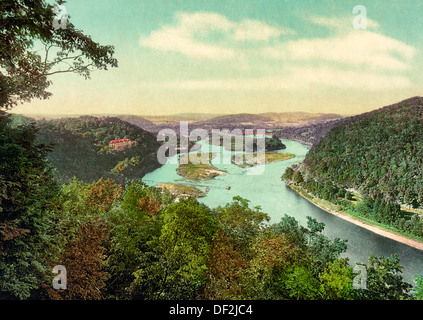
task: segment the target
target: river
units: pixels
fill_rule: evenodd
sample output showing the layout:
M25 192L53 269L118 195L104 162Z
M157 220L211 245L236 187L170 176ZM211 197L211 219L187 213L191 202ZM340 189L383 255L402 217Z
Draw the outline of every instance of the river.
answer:
M220 169L228 172L211 180L199 182L193 182L185 180L175 172L179 165L168 163L143 177L143 181L147 184L153 186L159 183L177 183L195 186L204 191L208 188L210 189L206 196L197 200L213 208L231 202L233 197L237 195L249 200L252 207L258 205L271 217L270 223L278 222L285 214L295 217L301 224L306 225L308 215L315 218L326 225L324 232L330 238L339 238L348 240L348 250L343 256L347 256L352 265L359 262L368 263L369 255L384 256L388 257L397 252L401 264L404 268L403 277L407 282L414 285L414 279L417 274L423 274L423 251L414 248L379 235L345 220L335 216L317 207L286 186L281 177L287 167L302 161L308 151L308 147L295 141L287 140L281 140L287 147L283 152L294 153L296 157L288 160L265 164L259 174L249 174L245 168L241 168L233 164L223 164L218 157L211 164ZM222 147L209 145L205 140L200 142L203 151L226 152ZM225 187L231 186L230 191Z

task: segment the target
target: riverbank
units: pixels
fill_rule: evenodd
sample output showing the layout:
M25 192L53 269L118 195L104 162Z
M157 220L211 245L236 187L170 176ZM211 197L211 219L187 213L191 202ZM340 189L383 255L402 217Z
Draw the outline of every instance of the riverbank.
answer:
M423 242L413 239L412 239L400 234L369 222L356 218L345 212L337 211L322 204L322 203L315 201L311 195L308 197L291 185L288 185L289 187L302 197L314 205L327 212L347 221L366 229L377 234L390 239L401 243L417 249L423 251Z

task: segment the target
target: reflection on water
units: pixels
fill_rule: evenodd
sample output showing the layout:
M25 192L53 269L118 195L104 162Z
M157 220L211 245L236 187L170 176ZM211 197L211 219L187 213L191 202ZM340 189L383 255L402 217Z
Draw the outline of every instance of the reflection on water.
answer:
M348 249L346 255L352 263L362 262L367 263L368 257L373 254L379 256L390 256L397 253L404 268L404 279L412 284L416 274L423 274L423 251L413 248L376 234L335 216L313 205L286 186L281 177L287 167L302 161L308 150L306 146L294 141L282 140L287 147L283 152L294 153L296 157L288 160L266 164L260 175L247 174L247 169L239 167L233 164L223 163L222 158L215 158L211 163L218 168L228 172L209 181L195 182L186 181L175 172L178 165L169 163L146 175L143 179L147 184L153 186L159 183L178 183L196 186L204 192L208 187L209 191L205 197L198 200L212 208L231 202L233 197L237 195L249 200L252 206L259 205L271 218L270 223L278 222L285 214L295 217L300 223L305 224L309 215L326 225L325 234L332 238L337 237L348 240ZM207 151L229 153L219 146L212 146L203 141L201 149Z

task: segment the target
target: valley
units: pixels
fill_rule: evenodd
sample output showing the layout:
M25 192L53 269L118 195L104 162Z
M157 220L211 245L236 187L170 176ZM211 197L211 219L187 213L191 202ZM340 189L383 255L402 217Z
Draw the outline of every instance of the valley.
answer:
M420 271L422 225L419 186L420 169L413 166L420 161L420 144L416 138L419 133L422 103L421 98L413 98L366 114L350 117L297 114L290 118L286 115L256 116L244 115L208 117L212 115L184 115L144 119L140 116L83 116L74 118L40 119L35 121L38 142L52 149L47 155L57 179L65 189L76 183L82 188L83 183L104 184L100 179L108 179L123 186L128 182L142 178L144 183L161 192L166 201L184 201L192 197L213 210L217 210L240 195L269 214L272 226L287 214L297 219L301 226L305 226L309 215L326 225L325 235L333 239L346 239L349 246L344 255L352 263L364 263L371 254L387 256L398 254L404 269L404 278L411 282ZM242 149L238 150L233 137L229 148L224 148L222 138L218 144L208 144L212 141L189 141L190 155L183 149L176 164L160 165L157 161L157 151L161 144L155 139L158 130L168 125L177 131L181 120L189 122L191 130L202 125L210 132L213 127L220 129L265 129L267 133L264 163L252 163L258 158L245 150L245 136ZM152 194L139 200L138 208L151 211L153 216L162 210ZM30 124L32 118L15 115L12 119L16 126ZM222 163L220 156L229 152L230 163ZM261 169L265 166L260 175L250 174L246 170ZM207 156L207 160L194 163L189 159ZM401 181L416 181L410 190ZM371 150L385 148L376 158ZM391 162L383 160L389 155ZM287 120L278 123L275 119ZM401 125L395 123L401 118ZM112 197L120 197L118 192ZM408 121L411 125L403 126Z

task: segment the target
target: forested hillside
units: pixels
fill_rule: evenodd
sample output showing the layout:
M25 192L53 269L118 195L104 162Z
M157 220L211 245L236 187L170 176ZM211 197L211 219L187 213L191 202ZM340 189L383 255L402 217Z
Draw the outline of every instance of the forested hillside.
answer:
M358 289L352 284L356 276L347 259L340 256L347 250L347 242L338 238L331 239L324 235L324 225L309 217L307 226L302 226L293 218L286 215L276 224L268 224L269 216L258 206L251 208L248 200L235 196L232 202L212 209L192 198L175 201L175 197L160 188L148 187L139 179L131 179L124 186L104 177L89 184L74 177L69 183L61 184L57 182L47 158L49 148L38 143L36 137L37 129L34 124L21 126L11 125L8 117L3 115L0 119L0 271L0 299L57 299L61 300L122 299L250 299L414 299L422 296L423 282L419 277L416 295L411 294L411 285L403 281L398 257L387 258L371 256L366 269L368 277L366 289ZM78 142L85 142L81 150L90 148L100 156L108 155L108 151L98 152L105 140L93 138L96 131L118 124L120 135L127 130L123 123L106 120L103 125L91 117L62 122L45 123L41 129L57 136L63 136L63 146L67 145L69 157ZM64 265L67 271L67 289L52 289L53 268L57 265ZM82 166L87 157L83 155L72 158Z
M423 202L423 98L415 97L402 102L363 114L349 118L333 128L318 144L311 148L302 164L296 168L287 170L284 176L287 180L301 186L317 196L332 201L341 201L344 197L351 198L351 194L345 191L352 189L359 191L364 199L356 209L368 218L390 225L419 236L423 236L423 227L421 215L413 215L400 211L400 205L406 205L415 208L422 208Z
M48 155L48 159L55 169L56 178L62 183L69 182L73 176L87 182L92 182L101 178L111 178L118 182L123 182L125 178L141 178L147 173L161 166L157 160L157 151L159 144L154 135L136 126L116 118L101 118L84 116L76 118L69 118L46 121L38 121L36 125L39 129L37 136L37 142L47 145L52 145L52 151ZM131 138L132 146L121 151L116 151L109 148L109 140Z

